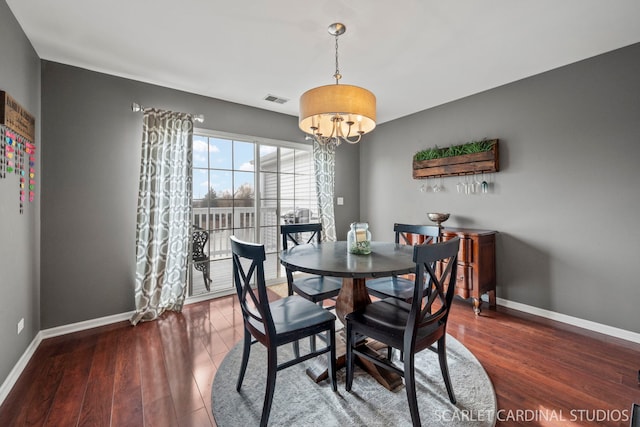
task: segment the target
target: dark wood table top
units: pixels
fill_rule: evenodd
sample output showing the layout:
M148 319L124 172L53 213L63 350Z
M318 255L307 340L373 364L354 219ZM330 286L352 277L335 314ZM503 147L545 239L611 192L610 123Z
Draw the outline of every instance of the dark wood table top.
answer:
M280 253L280 262L287 268L312 274L338 277L361 278L382 277L405 274L415 271L415 264L413 260L413 246L403 245L386 242L371 242L372 253L368 255L358 255L347 253L347 242L342 240L337 242L325 242L321 244L308 244L296 246Z

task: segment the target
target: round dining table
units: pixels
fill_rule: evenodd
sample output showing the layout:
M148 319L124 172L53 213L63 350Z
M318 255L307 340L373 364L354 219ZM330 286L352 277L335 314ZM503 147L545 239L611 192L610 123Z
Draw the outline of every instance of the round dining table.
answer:
M366 279L411 273L415 271L415 263L413 259L414 246L385 242L371 242L371 254L365 255L348 254L346 241L335 242L313 243L294 246L280 253L280 263L288 269L313 274L326 276L341 277L343 284L336 301L336 313L341 322L345 325L345 316L349 313L359 309L372 302L366 288ZM398 375L362 359L369 366L362 366L368 371L386 388L391 389L402 383L401 379ZM322 368L306 370L308 374L317 381L325 378L326 370ZM343 365L344 361L339 356L338 365Z
M413 260L413 246L399 244L387 242L371 242L371 254L365 255L359 255L348 253L346 240L336 242L326 242L319 244L307 244L294 246L280 253L280 262L288 269L318 275L338 277L343 278L343 285L336 302L336 312L343 323L345 315L362 307L371 302L365 283L367 278L385 277L412 273L415 269L415 264Z

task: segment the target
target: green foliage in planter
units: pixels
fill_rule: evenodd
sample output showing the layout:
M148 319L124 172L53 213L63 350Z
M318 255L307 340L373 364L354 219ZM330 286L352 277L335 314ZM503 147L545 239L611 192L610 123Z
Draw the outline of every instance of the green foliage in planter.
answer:
M485 139L478 141L473 141L462 144L444 148L440 148L437 146L417 152L414 156L415 161L431 160L436 159L476 153L490 151L494 145L494 141Z

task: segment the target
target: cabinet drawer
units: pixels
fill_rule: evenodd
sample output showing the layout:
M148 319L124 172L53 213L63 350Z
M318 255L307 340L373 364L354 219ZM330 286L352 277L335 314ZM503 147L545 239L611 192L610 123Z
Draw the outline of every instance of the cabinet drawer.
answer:
M473 263L473 240L469 238L464 237L460 239L460 248L458 254L458 262L460 263L469 264Z
M473 271L471 266L467 266L459 263L457 267L456 276L456 287L470 290L474 290L473 275Z
M442 236L442 240L445 241L450 240L456 237L460 237L460 245L458 253L458 262L461 263L469 264L473 263L473 246L474 242L473 239L462 235L458 235L453 233L449 233L445 232Z

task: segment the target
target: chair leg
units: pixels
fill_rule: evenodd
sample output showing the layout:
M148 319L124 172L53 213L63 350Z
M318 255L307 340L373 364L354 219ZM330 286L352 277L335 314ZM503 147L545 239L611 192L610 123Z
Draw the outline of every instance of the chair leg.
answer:
M445 384L451 403L456 404L456 399L453 390L449 374L447 361L446 356L446 350L445 339L446 335L443 335L438 341L438 354L440 366L443 377Z
M310 339L310 352L315 352L317 347L316 346L316 337L317 336L313 335L309 337ZM319 301L315 303L321 307L323 307L323 301Z
M245 327L244 331L244 335L243 352L240 371L239 376L237 381L236 390L240 391L245 374L248 362L251 346L251 334Z
M414 359L414 354L410 352L405 352L404 363L404 371L405 385L409 407L413 426L421 426L421 423L418 409L415 380Z
M268 357L267 380L263 407L260 424L260 427L266 427L267 425L270 413L272 402L275 386L277 370L277 347L268 348Z
M346 330L347 343L346 348L346 391L350 392L352 388L354 364L353 355L353 344L355 340L355 334L349 321L347 321Z
M334 323L331 328L327 333L329 335L327 340L330 344L330 348L331 348L329 356L330 357L329 364L330 374L333 391L337 393L337 386L336 363L336 348L335 327Z
M300 341L296 340L292 342L294 353L295 358L299 358L300 357L299 342Z

